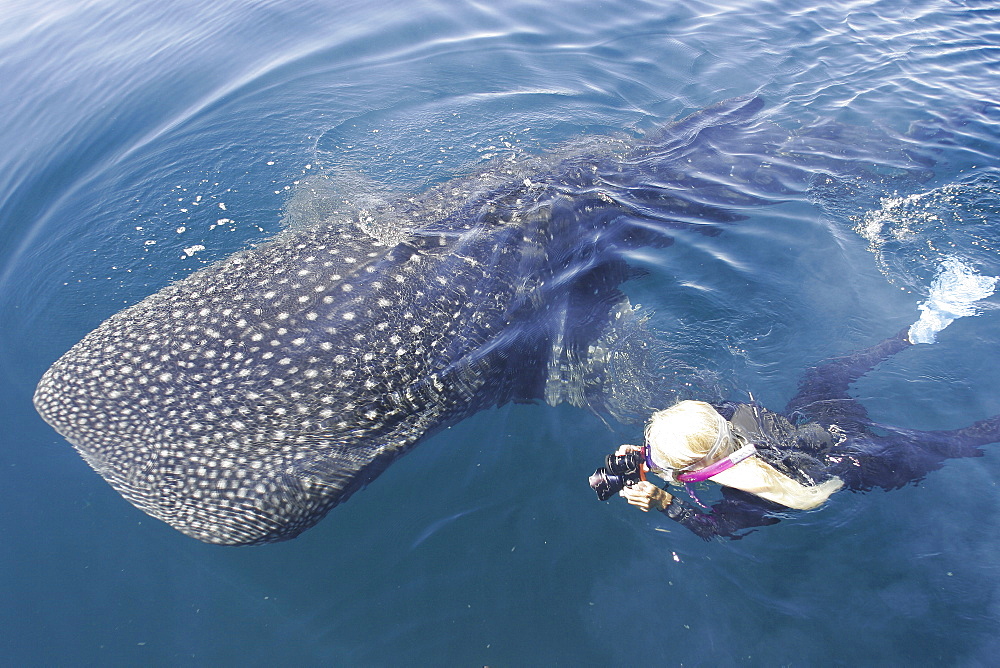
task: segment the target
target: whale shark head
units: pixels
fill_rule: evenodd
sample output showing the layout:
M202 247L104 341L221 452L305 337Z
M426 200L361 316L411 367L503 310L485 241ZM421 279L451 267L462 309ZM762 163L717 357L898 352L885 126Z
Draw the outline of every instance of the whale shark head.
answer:
M295 233L210 266L110 318L57 361L40 380L34 399L39 413L76 446L88 463L134 505L203 541L228 544L265 542L294 536L380 472L389 462L452 414L470 411L488 378L494 385L489 401L496 402L505 388L483 370L510 339L512 286L499 279L505 262L484 263L483 253L517 256L514 246L499 248L500 239L471 229L450 239L434 235L391 246L356 229L329 226Z

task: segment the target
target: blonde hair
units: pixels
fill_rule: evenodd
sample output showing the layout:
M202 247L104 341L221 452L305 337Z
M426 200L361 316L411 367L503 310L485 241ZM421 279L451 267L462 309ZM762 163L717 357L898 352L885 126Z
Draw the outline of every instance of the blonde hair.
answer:
M703 468L731 454L738 445L730 430L729 425L711 405L704 402L687 400L652 415L644 430L652 461L658 466L679 471L688 468ZM844 485L839 478L833 478L818 485L803 485L772 467L759 456L753 456L710 478L717 483L742 490L790 508L806 510L819 506Z

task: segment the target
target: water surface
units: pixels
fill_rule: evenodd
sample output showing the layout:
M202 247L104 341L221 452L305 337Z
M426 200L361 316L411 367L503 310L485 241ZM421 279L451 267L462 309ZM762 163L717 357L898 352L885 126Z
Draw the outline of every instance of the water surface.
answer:
M0 582L4 655L14 664L632 665L640 659L668 665L988 664L1000 648L998 453L950 463L918 485L890 493L848 494L735 542L704 542L667 520L594 500L584 481L606 452L640 432L569 406L513 405L482 413L427 441L309 532L292 542L242 550L203 545L142 514L122 500L32 411L31 393L44 368L106 317L209 262L278 233L304 180L325 169L372 201L410 193L507 157L515 161L585 135L641 136L678 117L738 95L761 94L767 121L788 132L830 123L872 136L927 137L937 164L921 179L884 175L814 186L809 195L759 210L719 235L680 234L673 246L634 254L645 275L625 285L698 389L783 407L804 367L886 337L914 321L940 260L957 254L986 275L1000 275L998 220L998 10L988 2L749 3L649 2L166 2L149 6L107 0L91 3L48 2L0 7L0 114L0 342L3 502ZM996 297L943 332L935 344L908 350L857 384L856 391L876 419L922 429L954 428L1000 412ZM755 157L726 145L733 163Z

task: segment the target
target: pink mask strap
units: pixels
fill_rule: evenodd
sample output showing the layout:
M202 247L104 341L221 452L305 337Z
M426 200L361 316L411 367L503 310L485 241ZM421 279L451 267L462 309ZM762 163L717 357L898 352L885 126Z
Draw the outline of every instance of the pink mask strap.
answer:
M756 454L756 449L752 443L748 443L727 457L707 467L693 471L682 473L676 476L677 480L683 482L700 482L708 479L733 467L737 464Z

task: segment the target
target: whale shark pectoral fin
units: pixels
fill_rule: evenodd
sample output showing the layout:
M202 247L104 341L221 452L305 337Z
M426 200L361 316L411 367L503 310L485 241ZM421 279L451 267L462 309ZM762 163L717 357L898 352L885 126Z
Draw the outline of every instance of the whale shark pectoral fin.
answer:
M652 409L664 401L658 388L656 352L659 348L658 339L648 325L648 316L623 296L610 310L607 322L598 336L590 340L582 340L571 335L554 342L545 388L544 400L551 405L565 402L591 411L599 416L608 415L620 422L626 423L644 419Z

